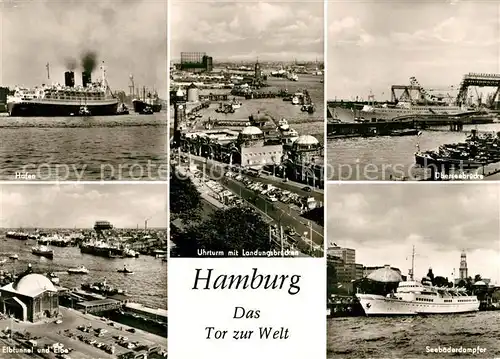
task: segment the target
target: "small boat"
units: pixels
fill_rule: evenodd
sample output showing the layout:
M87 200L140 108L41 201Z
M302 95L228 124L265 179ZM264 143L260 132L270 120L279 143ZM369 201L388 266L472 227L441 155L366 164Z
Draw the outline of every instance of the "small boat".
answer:
M294 96L291 101L293 105L300 105L300 100L298 96Z
M9 259L16 260L20 259L18 258L20 257L16 254L14 254L10 256L9 255Z
M81 106L79 110L79 116L91 116L91 113L87 106Z
M48 258L49 259L53 259L53 250L45 246L34 246L36 247L32 247L32 254Z
M154 113L153 108L149 106L147 106L139 113L145 115L149 115Z
M283 119L279 120L278 125L279 129L283 131L286 131L290 129L290 127L286 119L285 118L281 118Z
M48 276L52 283L58 285L60 281L58 276L54 273L52 272L48 274Z
M118 273L131 274L135 273L134 272L129 270L125 267L123 269L119 270L117 270Z
M231 104L232 109L234 110L239 109L242 105L242 103L235 100L233 100Z
M1 265L7 262L7 259L5 258L0 260L0 265Z
M117 115L127 115L129 114L129 110L127 106L123 103L119 106L119 107L117 111Z
M81 266L77 268L71 268L66 271L70 274L88 274L89 272L89 270L82 265L83 266Z
M420 130L414 129L402 129L400 130L395 130L391 131L390 136L413 136L418 135L419 131Z

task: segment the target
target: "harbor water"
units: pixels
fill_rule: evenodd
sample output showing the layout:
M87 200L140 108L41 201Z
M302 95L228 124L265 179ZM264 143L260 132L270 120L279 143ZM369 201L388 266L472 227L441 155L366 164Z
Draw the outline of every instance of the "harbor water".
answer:
M423 179L428 175L428 171L421 168L415 167L415 154L417 143L421 150L433 150L444 144L463 142L472 129L477 129L481 131L500 131L500 123L491 124L464 126L463 132L451 132L445 127L435 131L422 131L421 136L407 136L395 137L383 136L377 137L336 139L327 141L328 169L328 179L337 180L387 180L405 177L416 180Z
M16 172L28 172L35 175L37 180L156 180L167 179L165 171L167 138L166 113L162 112L151 115L141 115L135 114L106 117L20 118L5 116L0 117L0 180L14 180ZM146 172L150 168L151 176Z
M60 279L60 286L68 288L79 288L82 283L88 283L101 282L105 279L110 286L125 290L131 302L136 302L152 308L167 308L167 263L158 258L141 254L138 258L116 258L112 259L81 253L79 247L49 247L55 252L53 260L31 254L31 248L36 244L36 240L26 240L6 239L2 233L0 239L0 259L7 258L7 262L0 266L0 270L18 274L26 270L30 262L34 271L42 273L55 272ZM87 275L75 274L68 274L67 269L84 265L89 271ZM125 266L135 274L127 275L116 272ZM18 254L19 260L8 259L11 254Z
M209 116L212 119L226 120L233 119L248 119L249 115L260 113L272 116L275 120L286 119L292 128L296 130L300 135L308 134L316 137L322 142L324 142L324 106L323 99L324 95L323 86L321 82L322 76L300 75L299 80L295 82L282 78L276 78L268 77L267 82L269 86L258 90L258 92L278 92L285 89L292 94L304 90L309 92L312 101L316 107L316 111L312 114L301 111L301 106L296 105L292 105L290 101L285 101L281 98L257 99L251 99L247 100L241 97L232 96L229 89L225 89L203 90L202 93L206 94L211 93L229 94L227 99L231 100L235 98L242 103L241 108L235 110L235 113L222 114L215 111L219 106L219 102L213 102L209 108L205 109L200 112L203 116L203 121L207 121ZM174 112L172 109L171 113L172 119L171 123L173 126L173 116Z
M494 358L500 356L500 317L497 312L479 312L471 314L443 315L408 317L358 317L336 318L328 320L327 358L331 359L394 358L444 358L457 357ZM439 347L457 349L478 348L487 349L482 353L456 354L429 352L430 349L439 349Z

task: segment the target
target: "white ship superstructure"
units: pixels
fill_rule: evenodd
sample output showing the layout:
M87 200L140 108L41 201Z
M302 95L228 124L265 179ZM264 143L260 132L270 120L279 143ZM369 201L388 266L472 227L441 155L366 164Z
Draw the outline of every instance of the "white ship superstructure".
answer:
M407 102L399 102L397 105L393 106L384 105L380 106L364 105L359 114L360 119L371 121L378 121L382 120L387 121L397 120L403 117L422 116L455 116L475 113L476 111L464 106L446 105L418 105Z
M480 303L476 296L471 296L466 293L465 289L461 288L436 287L427 282L409 281L404 281L399 283L396 293L391 293L386 296L370 294L356 294L367 316L378 315L407 315L430 314L448 314L474 312L479 310Z

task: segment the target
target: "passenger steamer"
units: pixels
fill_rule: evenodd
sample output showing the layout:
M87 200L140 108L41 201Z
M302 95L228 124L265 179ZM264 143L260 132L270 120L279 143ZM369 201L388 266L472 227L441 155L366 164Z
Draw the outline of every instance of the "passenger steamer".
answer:
M92 83L90 72L82 72L82 86L75 86L75 79L74 72L70 71L65 73L65 85L56 84L48 86L44 85L30 89L26 88L17 87L13 95L7 97L7 108L10 116L19 117L27 117L84 116L97 116L116 115L119 101L111 92L105 77L105 70L101 66L102 74L102 79L98 82Z
M453 116L463 116L476 114L478 111L462 106L456 106L441 104L431 104L427 105L415 104L408 102L400 102L397 104L392 106L386 105L378 106L364 105L359 114L361 120L376 121L391 121L398 120L402 118L407 118L420 116L430 118L439 118Z
M464 288L454 288L433 286L428 278L424 278L421 283L412 279L409 281L403 281L399 282L396 292L385 295L387 296L371 294L356 294L364 311L367 316L386 315L404 315L437 314L452 314L474 312L479 310L480 303L476 296L472 295L468 295ZM414 273L412 264L412 273Z
M464 313L478 311L480 303L476 296L469 296L463 288L451 288L435 287L425 280L421 283L417 281L406 281L399 283L396 293L391 293L386 296L369 294L356 294L367 316L380 315L407 315L430 314L447 314Z

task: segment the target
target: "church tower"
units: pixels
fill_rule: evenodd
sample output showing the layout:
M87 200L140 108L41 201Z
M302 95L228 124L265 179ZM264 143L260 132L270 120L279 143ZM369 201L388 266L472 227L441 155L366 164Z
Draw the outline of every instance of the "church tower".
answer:
M467 264L466 255L465 251L462 251L461 256L459 272L459 278L465 280L468 276L468 271Z

